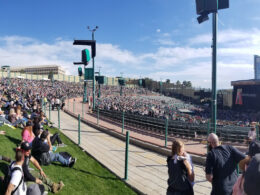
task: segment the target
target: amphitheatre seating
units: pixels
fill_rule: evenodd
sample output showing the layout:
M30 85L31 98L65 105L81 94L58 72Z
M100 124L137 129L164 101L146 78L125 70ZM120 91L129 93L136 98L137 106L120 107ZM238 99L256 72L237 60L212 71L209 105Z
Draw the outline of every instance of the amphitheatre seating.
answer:
M129 113L125 113L125 117L124 121L128 126L147 131L148 132L155 133L164 134L165 130L165 119L157 118L135 114ZM195 135L202 137L206 137L207 135L208 124L204 124L186 123L187 122L168 120L168 134L178 137L193 138L195 137ZM230 126L217 126L217 133L222 141L234 142L238 142L240 143L244 141L247 136L248 132L251 129L248 127L233 126L229 125ZM105 110L100 110L99 112L101 117L107 118L114 122L122 123L122 112L117 111Z

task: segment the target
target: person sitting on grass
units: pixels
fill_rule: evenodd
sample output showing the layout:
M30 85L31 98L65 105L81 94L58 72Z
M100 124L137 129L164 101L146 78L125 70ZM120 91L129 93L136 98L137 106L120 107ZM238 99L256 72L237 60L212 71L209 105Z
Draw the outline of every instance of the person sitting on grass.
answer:
M33 132L33 125L31 121L29 121L26 123L26 127L23 129L22 134L22 142L27 141L31 146L32 144L33 139L34 141L35 136Z
M40 164L44 165L48 165L53 162L59 162L63 165L70 167L73 167L76 161L76 158L72 158L68 159L63 157L60 153L54 153L52 150L52 146L50 140L50 136L48 131L43 131L41 134L40 138L36 137L33 142L32 145L32 155L37 159Z
M59 192L64 186L63 182L61 181L58 183L54 183L51 179L46 176L43 170L36 159L31 155L31 147L28 142L23 142L21 145L21 149L23 150L25 158L24 162L22 167L23 169L25 180L27 182L28 186L33 183L41 184L45 186L44 187L45 191L49 191L55 193ZM35 167L40 171L38 172L34 170L29 171L29 162L31 161Z

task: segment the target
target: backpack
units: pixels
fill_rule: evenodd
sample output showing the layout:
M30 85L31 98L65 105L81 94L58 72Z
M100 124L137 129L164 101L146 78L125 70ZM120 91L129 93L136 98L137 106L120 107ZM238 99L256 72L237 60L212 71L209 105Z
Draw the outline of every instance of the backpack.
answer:
M173 158L172 157L168 157L167 161L168 169L168 173L169 177L168 182L168 191L175 192L183 192L190 191L189 195L190 194L193 194L193 190L191 185L189 181L188 182L187 172L186 168L183 162L184 161L177 160L177 162L175 163Z
M5 173L4 179L3 182L3 187L4 191L6 191L10 182L12 174L14 171L19 170L23 173L22 169L20 167L16 167L12 168L12 166L15 162L14 160L8 167ZM13 190L11 194L14 194L21 184L24 179L24 177L22 173L22 177L17 187Z

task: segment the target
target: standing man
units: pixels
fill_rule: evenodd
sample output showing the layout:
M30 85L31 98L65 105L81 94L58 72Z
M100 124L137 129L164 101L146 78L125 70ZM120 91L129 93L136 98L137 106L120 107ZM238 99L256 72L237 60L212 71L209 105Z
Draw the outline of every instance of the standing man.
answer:
M209 153L208 151L206 162L206 179L210 182L212 183L212 190L211 195L232 195L232 189L237 179L237 174L236 172L237 164L241 162L245 157L245 155L232 146L226 145L220 145L219 140L217 135L213 133L211 133L208 137Z

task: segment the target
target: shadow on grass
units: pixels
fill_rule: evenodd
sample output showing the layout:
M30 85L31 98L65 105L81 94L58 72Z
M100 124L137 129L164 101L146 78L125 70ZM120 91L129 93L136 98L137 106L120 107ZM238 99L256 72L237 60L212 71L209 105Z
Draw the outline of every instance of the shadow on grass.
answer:
M21 140L15 138L8 135L6 135L6 139L7 138L17 146L18 145L21 143Z

